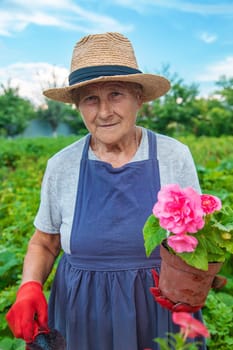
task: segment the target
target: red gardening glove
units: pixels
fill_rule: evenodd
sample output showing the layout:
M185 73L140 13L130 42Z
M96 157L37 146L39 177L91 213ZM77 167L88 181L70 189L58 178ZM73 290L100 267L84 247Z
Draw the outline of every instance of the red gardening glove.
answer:
M6 319L11 330L15 337L24 339L28 343L32 342L39 333L44 332L49 332L48 324L47 302L42 290L42 286L39 282L33 281L29 281L22 285L18 290L16 300L6 315Z
M158 286L159 286L159 275L153 268L152 273L155 285L155 287L151 287L150 290L156 302L157 302L163 307L173 312L188 312L192 313L197 311L203 307L203 305L192 307L191 305L183 303L175 303L170 300L161 294L161 292Z

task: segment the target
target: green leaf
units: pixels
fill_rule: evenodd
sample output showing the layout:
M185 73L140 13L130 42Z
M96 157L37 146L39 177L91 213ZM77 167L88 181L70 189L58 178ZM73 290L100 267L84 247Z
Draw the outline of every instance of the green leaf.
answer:
M159 226L159 223L157 218L152 214L147 220L145 224L143 229L144 243L147 258L148 257L149 257L154 249L161 244L163 240L167 238L166 230L165 230Z
M7 251L4 251L0 252L0 276L1 276L11 269L13 267L18 266L19 262L20 262L19 259L16 258L14 253L12 252Z
M208 270L208 256L204 239L202 240L199 238L198 237L199 242L194 252L189 252L176 254L183 260L189 265L190 265L198 269L200 269L206 271Z

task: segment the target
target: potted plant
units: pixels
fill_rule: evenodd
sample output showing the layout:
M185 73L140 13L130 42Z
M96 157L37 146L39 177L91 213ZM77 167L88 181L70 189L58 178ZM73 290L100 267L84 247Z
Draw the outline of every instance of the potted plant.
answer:
M227 206L222 206L221 200L215 196L207 194L200 194L191 187L183 188L176 184L168 184L161 188L158 194L158 200L155 204L150 215L145 224L143 231L146 255L149 256L156 247L160 246L160 252L162 260L159 282L159 288L168 299L174 302L183 302L192 305L203 305L214 278L220 269L228 254L233 254L233 209ZM186 291L186 296L182 301L179 290ZM163 277L167 273L169 274Z

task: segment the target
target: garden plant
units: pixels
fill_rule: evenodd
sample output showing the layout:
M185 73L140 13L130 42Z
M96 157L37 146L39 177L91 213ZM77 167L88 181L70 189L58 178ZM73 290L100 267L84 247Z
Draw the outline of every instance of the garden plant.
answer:
M14 301L16 292L20 284L23 259L26 251L28 241L34 230L33 220L38 208L39 203L41 182L48 158L62 148L76 140L75 136L68 137L25 139L0 139L0 243L0 350L23 350L25 346L24 342L18 339L14 339L5 320L5 315L11 305ZM233 194L232 190L233 174L233 158L232 147L233 137L227 136L217 138L209 137L196 138L192 136L180 137L181 141L189 145L195 160L203 192L217 196L226 204L233 207ZM224 288L218 291L211 290L203 310L204 320L211 336L207 340L209 350L229 350L233 348L233 258L227 254L223 269L219 272L228 278L228 282ZM44 288L48 298L50 289L53 273L47 281Z

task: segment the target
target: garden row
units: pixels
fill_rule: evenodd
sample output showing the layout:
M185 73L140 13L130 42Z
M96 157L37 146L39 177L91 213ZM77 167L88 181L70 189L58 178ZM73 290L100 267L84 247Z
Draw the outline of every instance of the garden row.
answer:
M20 139L10 140L0 139L0 243L0 350L24 350L24 343L20 340L13 339L5 320L5 314L14 300L16 291L20 283L23 258L25 254L28 241L33 232L33 220L37 210L39 202L41 182L48 158L62 148L74 141L75 137L69 137L26 139ZM233 176L233 156L232 147L233 137L209 138L196 138L187 136L180 140L189 145L194 157L203 191L219 196L223 201L231 206L233 205L233 194L232 190ZM233 348L233 261L229 258L220 272L228 277L228 284L221 291L211 291L204 309L204 318L212 337L208 343L209 349L229 350ZM53 273L45 284L45 292L48 297Z

